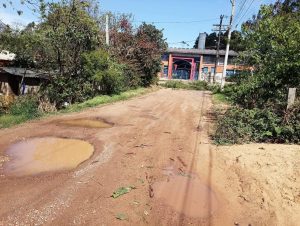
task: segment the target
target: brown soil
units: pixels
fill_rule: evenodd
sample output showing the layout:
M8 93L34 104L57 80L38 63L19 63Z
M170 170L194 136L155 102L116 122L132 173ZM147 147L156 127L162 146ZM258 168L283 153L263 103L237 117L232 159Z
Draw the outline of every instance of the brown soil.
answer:
M57 171L19 177L7 174L0 169L0 225L153 225L292 225L299 225L300 219L300 147L290 145L270 145L254 144L226 147L215 147L211 142L208 133L212 127L212 117L210 113L212 106L210 93L195 91L177 91L164 89L147 95L127 101L62 116L58 116L38 121L27 123L17 127L0 131L0 167L15 159L7 159L6 152L12 144L31 138L40 137L55 137L85 140L95 147L92 157L72 170ZM109 128L98 128L76 127L57 123L57 121L100 118L115 125ZM115 199L110 196L119 188L133 186L135 189Z

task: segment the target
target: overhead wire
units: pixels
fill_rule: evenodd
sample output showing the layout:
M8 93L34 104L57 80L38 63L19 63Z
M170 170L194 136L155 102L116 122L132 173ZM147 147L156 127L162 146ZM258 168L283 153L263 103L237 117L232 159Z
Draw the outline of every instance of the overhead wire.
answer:
M249 10L254 2L254 0L252 0L248 6L247 10L245 11L243 15L239 18L238 23L237 21L235 27L237 27L245 16L246 16Z
M235 17L236 19L234 20L238 20L241 15L242 15L244 8L245 7L247 2L249 1L247 0L245 0L241 2L240 3L238 8L240 9L238 9Z
M134 20L133 22L143 23L143 22L151 24L182 24L195 23L199 23L209 21L213 21L219 18L211 18L209 19L198 20L192 21L140 21L136 20L136 21Z

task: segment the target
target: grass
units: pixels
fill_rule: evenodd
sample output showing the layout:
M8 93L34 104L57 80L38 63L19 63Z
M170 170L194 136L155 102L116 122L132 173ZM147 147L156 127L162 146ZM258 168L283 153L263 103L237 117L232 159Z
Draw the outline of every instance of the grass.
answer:
M30 120L26 115L16 115L4 114L0 116L0 128L7 128L17 124L19 124L27 121Z
M138 88L138 89L126 91L119 94L114 95L110 96L104 95L95 97L91 99L81 103L71 105L65 109L63 109L55 113L50 113L40 114L34 115L26 113L22 114L23 113L17 114L4 114L0 115L0 129L2 128L6 128L29 121L33 119L37 119L43 117L47 117L54 114L60 114L65 113L78 112L88 108L94 107L105 104L113 103L119 101L125 100L138 96L148 93L157 89L153 88Z
M150 88L138 88L138 89L126 91L119 94L111 95L113 96L104 95L98 96L84 102L76 104L74 104L65 109L64 109L59 112L66 113L73 112L77 112L87 108L95 107L100 105L107 104L129 99L133 97L145 94L154 89Z
M229 105L231 103L228 97L228 96L223 93L217 93L213 94L213 102L216 104L224 104Z

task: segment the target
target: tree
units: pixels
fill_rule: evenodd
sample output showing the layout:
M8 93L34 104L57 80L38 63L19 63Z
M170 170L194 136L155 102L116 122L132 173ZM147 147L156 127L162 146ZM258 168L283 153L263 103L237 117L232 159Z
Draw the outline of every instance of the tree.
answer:
M236 101L243 106L250 108L256 107L263 108L269 107L273 109L282 110L286 109L286 101L288 88L295 87L300 88L300 19L299 0L287 0L282 3L280 2L266 6L262 6L257 16L243 24L242 28L245 39L245 44L246 50L240 56L241 61L248 65L252 65L254 69L254 75L246 78L239 87L236 94Z
M243 39L242 33L236 30L235 29L232 33L231 41L230 45L230 49L238 52L244 50ZM215 32L208 34L207 36L205 46L206 49L215 49L217 48L218 34ZM221 50L225 50L226 48L228 33L228 31L225 32L221 32L220 47ZM199 38L197 37L195 41L194 48L198 48L198 44Z
M153 83L153 81L157 78L157 74L161 69L161 57L167 47L162 31L157 29L154 25L144 23L140 25L137 31L136 38L137 39L136 46L134 53L138 63L139 68L138 69L142 74L142 82L145 87Z

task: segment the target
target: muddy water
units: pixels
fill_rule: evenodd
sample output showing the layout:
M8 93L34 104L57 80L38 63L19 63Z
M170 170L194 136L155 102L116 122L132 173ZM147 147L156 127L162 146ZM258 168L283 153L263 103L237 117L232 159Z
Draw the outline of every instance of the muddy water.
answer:
M112 124L109 123L104 121L105 120L95 119L70 119L72 120L67 120L61 121L57 124L59 124L67 126L81 127L92 128L108 128L112 127Z
M218 206L218 202L216 197L213 191L207 186L200 181L197 177L189 175L181 176L183 175L176 175L170 177L167 181L159 182L153 185L154 191L154 197L161 200L177 212L185 215L189 217L198 218L203 218L208 217L214 214L217 210Z
M77 167L81 163L91 157L94 151L93 145L81 140L57 138L51 137L47 137L45 138L35 138L19 142L14 144L10 146L6 152L10 159L11 160L4 164L4 173L7 175L14 175L18 176L38 174L38 173L61 170L66 170L71 169Z

